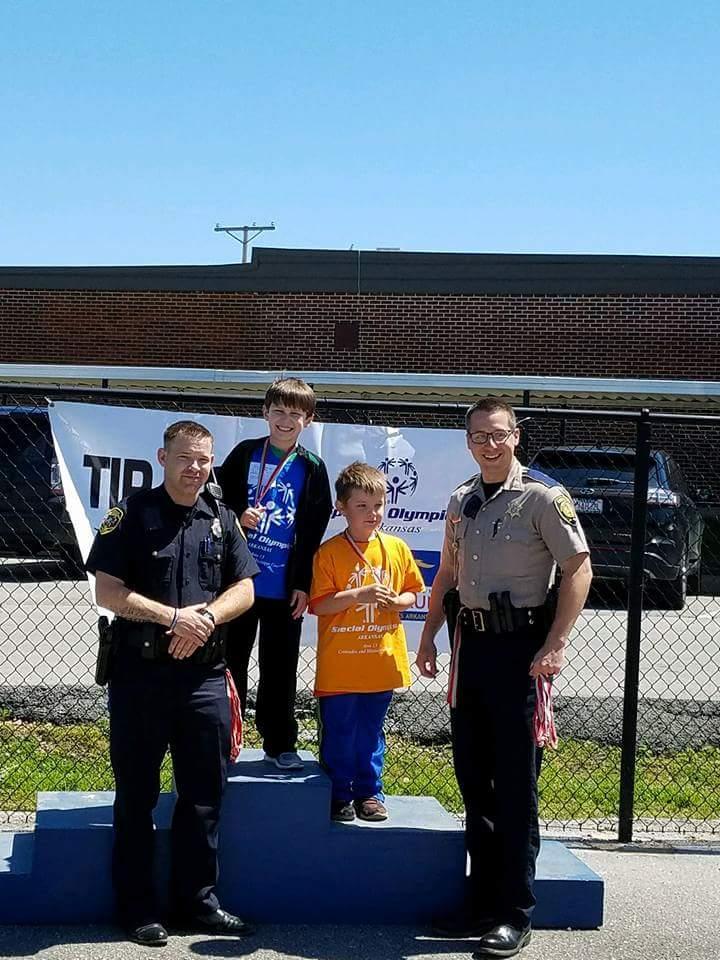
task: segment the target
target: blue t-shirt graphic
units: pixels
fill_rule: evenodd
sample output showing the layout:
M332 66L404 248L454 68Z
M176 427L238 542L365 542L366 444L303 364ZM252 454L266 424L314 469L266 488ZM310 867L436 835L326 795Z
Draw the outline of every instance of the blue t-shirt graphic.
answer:
M287 599L286 573L290 548L294 540L296 510L305 479L305 466L301 457L291 454L258 505L266 508L256 529L246 531L249 550L260 568L260 574L254 578L255 595L268 599ZM263 478L259 477L262 460L262 446L252 455L248 474L248 503L254 507L258 488L263 489L285 454L268 445Z

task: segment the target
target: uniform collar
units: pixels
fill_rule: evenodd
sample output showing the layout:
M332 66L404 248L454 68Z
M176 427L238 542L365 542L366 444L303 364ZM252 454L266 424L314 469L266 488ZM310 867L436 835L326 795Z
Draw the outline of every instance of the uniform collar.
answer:
M502 490L523 490L523 485L522 475L523 467L519 460L514 456L510 470L506 479L502 486Z
M523 466L514 456L507 476L498 489L498 493L502 491L515 491L524 489L522 478ZM475 478L472 489L476 490L483 491L482 481L482 475L480 472Z
M295 446L294 451L297 456L305 460L311 461L311 455L308 449L303 446L299 441ZM269 439L269 436L258 438L254 441L255 445L252 449L253 453L258 449L262 449L265 440Z
M215 513L208 501L210 495L203 490L195 504L191 507L176 503L169 494L163 483L154 489L163 507L169 510L180 510L184 509L192 511L198 514L214 517Z
M214 517L216 513L211 504L211 495L205 491L203 491L197 501L195 507L198 514Z

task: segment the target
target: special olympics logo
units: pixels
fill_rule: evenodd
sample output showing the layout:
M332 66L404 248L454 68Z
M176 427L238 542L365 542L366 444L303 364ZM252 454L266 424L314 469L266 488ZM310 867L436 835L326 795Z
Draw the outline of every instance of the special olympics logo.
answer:
M408 458L386 458L377 466L386 476L386 490L388 499L391 505L395 505L401 496L411 496L415 491L418 485L418 473L413 463Z

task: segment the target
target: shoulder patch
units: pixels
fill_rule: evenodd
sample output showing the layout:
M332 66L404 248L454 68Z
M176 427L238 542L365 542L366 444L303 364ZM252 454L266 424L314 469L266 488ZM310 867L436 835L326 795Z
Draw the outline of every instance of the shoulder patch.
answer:
M111 508L105 516L98 529L99 535L105 535L110 533L118 527L125 515L124 511L120 507L116 506Z
M553 499L553 504L558 513L563 521L571 525L575 525L577 521L577 517L573 503L571 499L568 495L564 494Z
M475 482L480 478L480 474L475 474L466 480L457 485L450 495L453 496L465 488L463 496L467 495L470 491L470 489Z
M540 471L532 468L525 468L524 475L525 479L534 481L542 484L547 487L560 486L559 481Z

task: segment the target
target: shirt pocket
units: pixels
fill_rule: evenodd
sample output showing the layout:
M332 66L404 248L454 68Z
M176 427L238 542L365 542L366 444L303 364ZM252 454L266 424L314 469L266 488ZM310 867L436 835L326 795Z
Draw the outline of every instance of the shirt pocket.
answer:
M222 546L213 541L209 545L205 542L201 543L198 560L198 578L201 589L211 592L219 591L221 584L222 560Z
M528 545L536 539L536 534L533 528L519 519L513 519L509 522L502 525L500 535L502 540L507 543L512 543Z
M157 590L161 590L169 585L171 582L175 566L175 554L169 550L157 550L152 552L145 558L144 567L144 574L147 578L151 587Z

